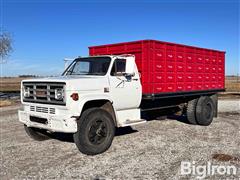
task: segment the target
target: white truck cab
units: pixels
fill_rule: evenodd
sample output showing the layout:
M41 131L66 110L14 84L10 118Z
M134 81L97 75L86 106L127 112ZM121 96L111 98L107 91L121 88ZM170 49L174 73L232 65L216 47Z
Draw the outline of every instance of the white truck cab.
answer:
M121 127L146 122L140 118L140 106L142 95L142 90L139 73L135 61L135 57L131 55L111 56L108 55L104 56L95 56L78 58L73 61L60 77L27 80L23 80L21 84L21 101L24 108L19 111L19 119L24 125L26 133L36 140L43 140L47 138L46 133L51 132L55 132L74 133L74 140L80 151L86 154L97 154L103 152L108 149L114 136L115 127Z

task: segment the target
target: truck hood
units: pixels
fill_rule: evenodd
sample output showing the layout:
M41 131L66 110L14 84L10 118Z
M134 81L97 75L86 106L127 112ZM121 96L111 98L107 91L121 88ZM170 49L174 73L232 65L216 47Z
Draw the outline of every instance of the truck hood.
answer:
M106 76L61 76L57 77L41 78L23 80L22 82L61 82L66 83L66 88L69 92L69 90L74 91L90 91L101 90L105 87L108 87L108 81Z

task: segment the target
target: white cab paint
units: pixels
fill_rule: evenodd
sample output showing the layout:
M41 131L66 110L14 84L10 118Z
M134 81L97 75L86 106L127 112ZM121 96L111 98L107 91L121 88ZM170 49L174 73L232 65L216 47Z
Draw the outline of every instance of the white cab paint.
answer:
M130 125L144 122L140 116L140 111L139 107L141 102L142 94L142 88L138 71L135 61L135 57L131 55L122 55L120 56L107 56L111 58L111 62L107 74L103 76L85 75L79 75L63 76L51 78L45 78L28 80L24 80L23 82L62 82L66 83L65 88L65 99L66 105L64 106L46 104L42 104L26 102L25 103L21 97L22 104L24 105L24 110L19 112L19 120L28 126L46 129L50 131L63 132L71 132L73 133L77 131L76 117L80 116L85 103L95 100L106 100L112 103L116 118L117 126L128 126ZM119 58L126 59L126 67L125 72L133 75L128 77L123 75L119 76L112 76L111 72L114 61ZM46 113L32 112L29 109L30 106L39 106L47 108L56 108L56 114L52 115ZM28 119L31 115L48 119L49 123L47 126L39 123L33 123ZM79 97L79 101L73 101L71 97L70 97L72 93L78 93ZM106 92L105 89L109 89L109 92Z
M134 109L122 110L116 111L116 114L118 118L118 126L121 127L132 125L134 125L146 122L146 120L141 119L141 117L140 112L141 114L139 107L138 109Z
M110 91L110 96L113 102L113 106L114 106L116 110L135 109L139 107L141 101L142 95L142 89L139 74L136 66L134 62L134 70L133 68L134 75L128 79L124 76L115 76L109 75ZM128 62L129 58L131 62L133 59L132 55L130 57L125 57ZM125 58L123 57L121 57L121 58Z

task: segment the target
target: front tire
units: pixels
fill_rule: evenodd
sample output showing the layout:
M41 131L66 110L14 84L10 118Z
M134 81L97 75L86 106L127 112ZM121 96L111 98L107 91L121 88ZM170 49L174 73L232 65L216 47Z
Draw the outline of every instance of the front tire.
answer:
M49 139L51 138L46 135L47 132L43 130L31 127L26 127L28 126L24 125L25 132L26 132L28 136L37 141L43 141Z
M106 151L110 147L115 134L115 127L112 116L106 111L102 109L98 108L91 108L85 111L84 111L77 123L78 123L78 130L74 135L74 141L80 152L81 152L88 155L94 155L102 153Z
M196 119L198 124L200 125L207 126L211 124L213 120L214 114L214 106L215 108L213 101L210 97L206 96L201 96L198 101L197 103L196 110Z

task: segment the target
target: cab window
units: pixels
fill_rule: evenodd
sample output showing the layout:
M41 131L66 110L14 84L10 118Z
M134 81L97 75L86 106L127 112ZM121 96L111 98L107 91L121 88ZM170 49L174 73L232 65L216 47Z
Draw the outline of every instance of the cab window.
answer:
M114 63L111 71L111 75L114 76L122 76L126 69L126 59L116 59Z

